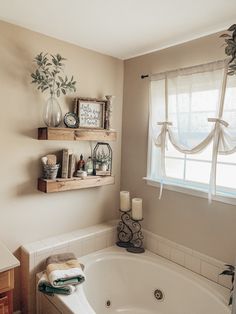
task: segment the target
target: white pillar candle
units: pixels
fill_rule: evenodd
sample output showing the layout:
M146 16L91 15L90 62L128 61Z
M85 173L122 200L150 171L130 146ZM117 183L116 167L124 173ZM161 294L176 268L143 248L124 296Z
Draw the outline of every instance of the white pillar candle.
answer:
M132 218L135 220L142 220L143 217L142 212L142 199L140 198L133 198L132 201Z
M130 209L130 193L127 191L120 191L120 210L124 212L129 211Z

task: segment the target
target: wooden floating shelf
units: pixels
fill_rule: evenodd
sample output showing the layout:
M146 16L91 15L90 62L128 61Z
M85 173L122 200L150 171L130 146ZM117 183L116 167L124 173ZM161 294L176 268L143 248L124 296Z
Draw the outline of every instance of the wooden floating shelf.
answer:
M63 179L59 178L55 180L50 180L39 178L38 181L38 190L43 192L46 193L58 192L70 190L83 189L87 188L96 187L113 184L115 183L115 179L114 176L89 176L85 179L78 178L74 177L69 179Z
M85 129L75 128L77 129L69 128L58 128L48 127L44 127L42 128L38 128L38 139L41 140L51 140L72 141L115 141L117 137L117 133L115 130L95 129Z

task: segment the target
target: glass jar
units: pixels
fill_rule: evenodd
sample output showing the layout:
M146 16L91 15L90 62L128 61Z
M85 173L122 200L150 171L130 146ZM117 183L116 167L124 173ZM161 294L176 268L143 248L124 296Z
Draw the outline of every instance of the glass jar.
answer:
M93 162L91 157L88 157L88 158L85 164L85 171L86 171L88 175L92 175L93 173Z
M43 115L43 119L45 124L49 127L55 127L59 126L62 120L62 113L60 105L55 97L54 98L52 94L49 99L47 101L44 108Z

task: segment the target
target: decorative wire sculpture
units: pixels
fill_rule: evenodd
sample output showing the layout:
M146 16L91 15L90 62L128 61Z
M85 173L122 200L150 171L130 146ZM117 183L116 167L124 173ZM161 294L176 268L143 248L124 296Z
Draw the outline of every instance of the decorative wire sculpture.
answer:
M133 220L132 218L132 238L131 243L134 245L131 247L127 248L127 251L133 253L141 253L145 252L145 249L143 247L143 241L144 237L141 230L141 225L139 221L137 220Z
M93 161L93 175L99 175L106 176L106 175L110 176L112 172L112 150L109 144L107 143L102 142L98 142L95 147L93 151L92 157Z
M118 232L118 242L116 243L118 246L127 248L133 246L132 242L131 244L132 236L132 231L131 227L132 221L129 213L121 211L121 219L119 223L118 224L117 230Z
M144 238L141 229L141 225L138 220L134 220L131 218L130 211L125 212L121 211L121 219L119 223L118 224L117 230L118 234L118 242L116 243L119 247L123 247L127 249L127 251L134 253L142 253L145 251L143 247L143 240Z

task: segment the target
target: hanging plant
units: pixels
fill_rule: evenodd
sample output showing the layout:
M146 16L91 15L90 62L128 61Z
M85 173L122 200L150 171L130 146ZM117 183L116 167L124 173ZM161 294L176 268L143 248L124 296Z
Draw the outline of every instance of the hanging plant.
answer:
M225 39L225 46L226 44L225 51L226 55L231 57L229 61L228 74L228 75L232 75L236 74L236 24L232 24L228 29L228 33L225 33L220 36L220 37Z
M73 77L73 76L69 79L64 73L64 65L62 62L66 60L60 54L52 55L50 59L48 57L48 53L43 54L43 51L34 58L34 62L37 64L37 68L34 73L31 74L32 79L33 77L32 83L38 84L38 88L42 93L49 89L50 95L60 97L62 92L65 96L68 91L71 92L75 92L76 88L75 86L76 82Z
M220 275L224 275L231 276L231 282L232 284L230 297L229 301L229 305L231 305L233 300L233 296L234 284L235 271L235 267L232 265L230 265L226 264L227 269L226 269L221 273L220 274Z

